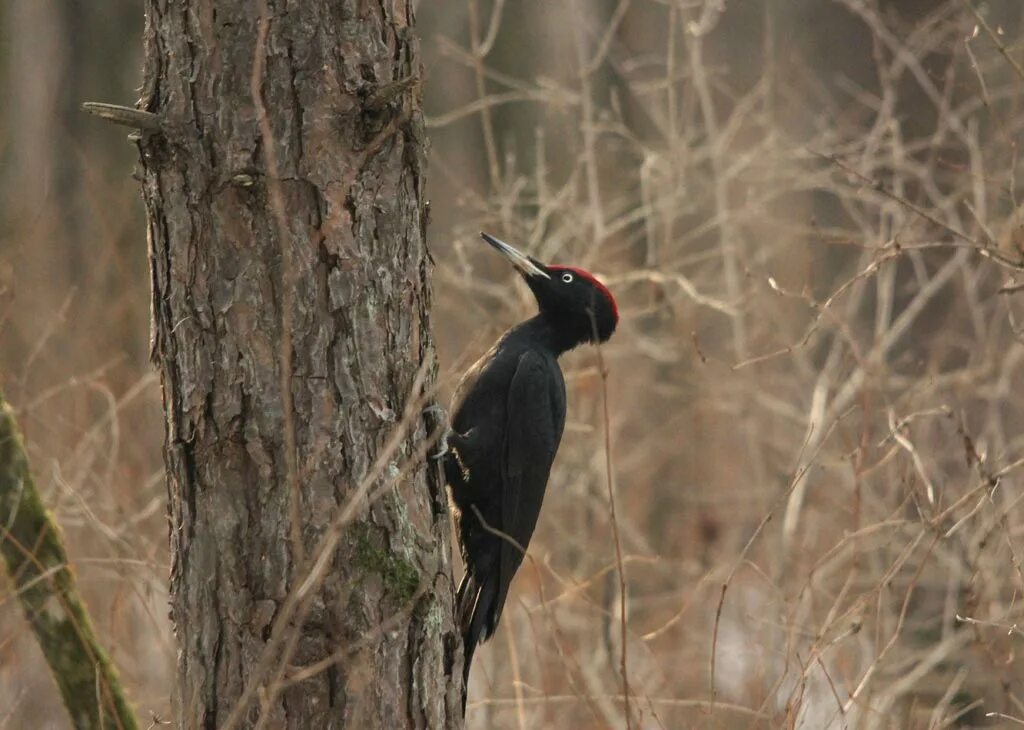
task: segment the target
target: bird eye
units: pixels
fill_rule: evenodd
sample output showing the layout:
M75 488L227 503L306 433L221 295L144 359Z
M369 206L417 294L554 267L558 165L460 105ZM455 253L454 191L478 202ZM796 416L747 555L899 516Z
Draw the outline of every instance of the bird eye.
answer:
M561 278L564 283L570 283L574 280L573 274L569 272L564 272Z

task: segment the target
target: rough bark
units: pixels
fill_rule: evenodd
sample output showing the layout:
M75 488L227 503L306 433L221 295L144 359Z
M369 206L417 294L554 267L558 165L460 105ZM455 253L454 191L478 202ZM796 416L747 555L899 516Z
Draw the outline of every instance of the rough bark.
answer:
M411 1L304 0L300 2L148 0L143 108L162 116L164 130L141 139L153 282L153 351L163 382L172 563L172 615L180 645L177 709L181 727L220 728L252 682L271 688L273 677L252 676L286 598L303 576L302 557L292 544L291 484L298 483L303 551L307 554L354 492L406 409L420 365L434 372L423 193L424 137L419 95L420 72ZM275 695L261 694L247 707L242 724L281 728L460 728L460 647L454 627L445 494L436 470L420 460L348 525L297 636L286 675L335 654L341 659ZM418 415L384 475L426 446L428 423Z

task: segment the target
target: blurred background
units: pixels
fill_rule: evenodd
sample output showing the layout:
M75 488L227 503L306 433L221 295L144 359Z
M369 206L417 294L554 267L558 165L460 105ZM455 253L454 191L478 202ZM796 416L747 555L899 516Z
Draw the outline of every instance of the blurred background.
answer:
M1024 215L1017 182L1024 113L1024 5L1018 0L565 0L468 0L417 4L431 142L429 180L436 337L446 386L507 327L531 313L531 295L475 237L484 228L548 261L591 268L614 290L622 315L619 330L602 351L607 388L592 347L566 356L569 420L540 523L496 637L478 653L469 706L469 728L624 727L622 666L626 667L635 728L889 728L1010 727L1024 723L1024 402ZM81 114L82 100L133 104L141 78L141 8L131 1L5 0L0 10L0 382L19 416L38 483L63 528L87 603L144 721L168 717L175 648L167 617L167 546L159 384L148 362L149 292L143 207L133 172L137 153L122 131ZM68 727L63 708L4 575L0 579L0 727ZM609 478L614 483L623 561L616 561L608 500ZM626 617L620 609L621 573L627 586Z

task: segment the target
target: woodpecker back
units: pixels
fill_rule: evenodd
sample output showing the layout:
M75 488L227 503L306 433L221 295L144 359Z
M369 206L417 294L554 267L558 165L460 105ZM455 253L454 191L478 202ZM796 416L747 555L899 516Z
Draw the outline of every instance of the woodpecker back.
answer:
M550 471L564 428L566 405L565 381L556 359L564 352L584 342L608 340L618 324L618 308L610 291L590 273L575 267L547 266L487 234L480 235L516 267L537 299L539 314L509 330L463 377L454 397L452 425L444 466L456 518L459 543L466 570L457 594L457 613L465 645L464 680L467 685L474 648L495 632L511 584L536 526Z

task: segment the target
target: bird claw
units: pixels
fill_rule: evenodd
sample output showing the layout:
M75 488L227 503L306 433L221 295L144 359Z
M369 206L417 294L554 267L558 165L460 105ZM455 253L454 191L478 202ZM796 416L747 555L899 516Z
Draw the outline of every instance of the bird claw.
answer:
M422 411L423 415L430 414L434 415L443 430L438 442L440 448L436 453L428 455L431 460L438 460L444 457L449 451L448 438L448 433L449 429L447 413L444 408L436 404L429 406Z

